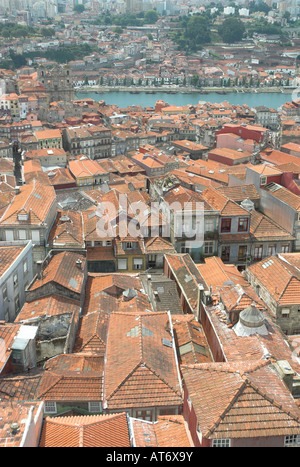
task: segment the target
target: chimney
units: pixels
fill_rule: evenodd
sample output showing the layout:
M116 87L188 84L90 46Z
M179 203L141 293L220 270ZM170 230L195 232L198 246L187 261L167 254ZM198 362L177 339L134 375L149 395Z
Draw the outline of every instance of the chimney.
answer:
M198 284L198 295L197 312L197 318L198 322L200 322L201 316L201 304L203 300L204 288L202 284Z
M17 434L19 430L19 425L16 421L14 424L13 422L10 426L12 436L13 435Z
M82 267L82 261L79 259L77 259L76 263L76 267L79 269L83 268Z

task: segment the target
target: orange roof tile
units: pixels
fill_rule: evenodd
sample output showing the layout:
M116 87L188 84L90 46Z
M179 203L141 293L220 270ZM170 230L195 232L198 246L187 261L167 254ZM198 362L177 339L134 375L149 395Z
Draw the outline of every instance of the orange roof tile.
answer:
M119 414L67 417L58 417L56 418L46 417L43 427L39 447L118 447L124 448L130 447L130 439L126 413Z
M281 305L291 305L300 303L300 273L298 267L299 265L297 259L299 254L295 253L290 255L286 254L282 254L274 255L252 265L249 268L250 273L254 275L259 282L266 287L271 296Z
M295 434L299 434L300 424L300 412L290 392L275 372L270 361L256 361L249 363L216 363L181 366L184 379L203 438L212 439L226 438L227 439L280 436ZM234 417L234 424L231 422Z
M170 324L168 314L160 312L152 313L147 312L139 315L127 313L113 313L110 318L109 329L109 336L107 346L107 359L105 379L105 402L110 410L135 407L178 406L182 404L180 383L171 336L167 329Z
M1 220L2 225L20 224L22 225L27 224L36 225L40 225L45 222L50 209L56 198L54 189L49 185L44 185L34 179L30 184L22 186L20 189L20 193L16 195L14 199L6 211ZM18 214L22 214L28 214L28 221L20 221L18 218Z
M47 265L43 270L43 274L41 278L37 278L30 287L29 291L35 290L52 281L57 283L77 293L81 293L84 282L84 272L83 267L86 261L85 257L73 252L64 251L53 256ZM78 268L76 262L79 258L82 262L82 268Z
M158 416L157 422L149 422L137 419L131 419L133 430L135 443L135 447L163 447L167 448L178 447L192 447L193 443L190 436L184 419L182 415L178 415L176 416Z

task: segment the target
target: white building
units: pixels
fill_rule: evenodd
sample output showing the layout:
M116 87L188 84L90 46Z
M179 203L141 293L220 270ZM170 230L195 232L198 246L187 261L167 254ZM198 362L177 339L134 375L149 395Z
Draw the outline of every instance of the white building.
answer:
M21 309L25 302L25 289L33 279L33 246L31 241L27 242L16 242L12 243L6 242L0 242L0 321L13 322Z

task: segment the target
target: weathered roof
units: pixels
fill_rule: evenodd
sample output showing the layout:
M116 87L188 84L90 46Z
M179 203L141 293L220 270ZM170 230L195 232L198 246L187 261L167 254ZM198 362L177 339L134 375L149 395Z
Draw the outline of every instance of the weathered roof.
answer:
M215 439L224 439L280 436L296 434L300 434L300 412L290 392L275 372L270 361L256 361L248 363L243 362L235 363L214 363L182 366L181 368L186 386L194 409L196 413L198 423L204 438Z
M113 313L110 318L106 357L107 361L105 375L104 399L109 409L118 409L134 407L177 406L182 404L180 382L178 374L172 336L168 330L170 325L168 314L160 312L152 313L146 312L139 315L127 313Z

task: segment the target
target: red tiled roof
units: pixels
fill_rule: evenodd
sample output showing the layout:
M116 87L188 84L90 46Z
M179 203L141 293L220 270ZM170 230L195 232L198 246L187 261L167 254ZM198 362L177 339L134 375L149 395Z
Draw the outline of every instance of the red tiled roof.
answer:
M281 305L291 305L300 303L300 273L298 268L298 264L294 262L294 257L296 261L300 253L294 253L288 256L286 254L274 255L254 264L249 267L249 272L255 276L258 281L266 287L272 297Z
M43 271L42 278L37 278L31 286L29 291L35 290L52 281L57 283L77 293L81 292L84 279L84 275L83 266L85 262L85 256L72 252L64 251L64 252L56 254L52 257L48 264ZM77 268L76 262L79 258L82 262L82 269Z
M21 254L25 247L23 246L1 246L0 249L0 278L10 266L18 257Z
M194 409L196 413L198 423L204 438L213 439L226 439L268 437L299 434L300 426L300 410L296 405L290 392L273 369L270 361L262 360L249 363L215 363L183 366L181 367L185 383Z
M192 447L193 444L189 435L188 432L185 421L182 415L178 415L176 416L158 416L158 420L154 423L150 423L143 420L135 419L131 419L134 435L135 447L163 447L167 448L178 447Z
M130 447L130 439L126 413L107 415L81 416L71 417L58 417L56 418L46 417L43 427L39 447Z
M113 313L110 318L109 329L109 336L107 346L107 360L105 376L105 402L110 410L134 407L180 406L182 402L180 382L178 376L174 351L171 336L167 329L169 325L169 317L167 313L146 313L138 315L127 313ZM163 339L170 342L170 346L164 344Z

